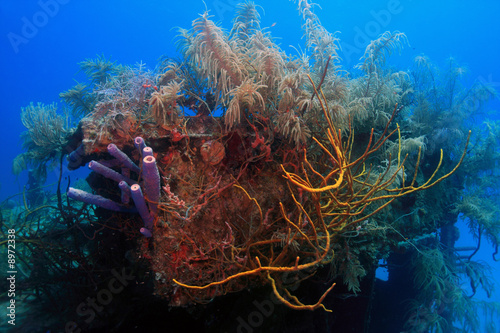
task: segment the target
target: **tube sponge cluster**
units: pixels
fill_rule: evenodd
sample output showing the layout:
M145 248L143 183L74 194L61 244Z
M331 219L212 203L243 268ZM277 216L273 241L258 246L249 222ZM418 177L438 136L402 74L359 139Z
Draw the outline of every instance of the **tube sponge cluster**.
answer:
M137 210L128 208L125 206L117 203L109 199L103 197L99 195L95 195L82 190L69 187L67 194L69 198L87 203L93 204L100 207L110 210L121 212L132 212Z
M89 168L93 171L105 177L116 181L121 191L121 204L107 198L70 187L67 193L69 198L90 204L110 210L121 212L138 212L144 223L144 227L139 230L146 237L151 237L155 219L158 212L158 204L160 197L160 175L152 149L146 146L145 142L141 137L137 137L134 140L135 147L140 151L142 160L142 182L136 181L130 178L130 172L132 171L139 175L141 174L141 168L136 164L114 144L108 145L108 153L116 159L110 163L101 163L93 160L89 164ZM117 172L106 165L113 165L121 167L121 173ZM130 199L131 197L135 207L130 207Z
M149 209L153 215L157 216L159 198L160 194L160 178L159 171L157 167L156 160L152 155L143 157L143 163L142 163L144 183L144 187L148 201Z

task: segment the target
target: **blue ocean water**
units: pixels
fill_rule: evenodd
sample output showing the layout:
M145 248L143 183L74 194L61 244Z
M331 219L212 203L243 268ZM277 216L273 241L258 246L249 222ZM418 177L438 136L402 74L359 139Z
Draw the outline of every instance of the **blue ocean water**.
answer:
M60 103L59 93L68 89L84 77L79 71L78 62L103 55L120 64L133 64L141 62L153 70L162 54L174 57L178 55L175 43L178 27L189 28L192 20L207 9L224 28L230 29L237 2L232 0L180 1L86 0L5 0L0 3L0 79L1 113L0 130L4 138L4 147L0 173L0 201L20 192L27 180L26 171L16 178L11 171L13 158L22 152L20 134L24 129L20 117L21 108L32 102ZM456 0L433 1L375 0L355 2L346 0L330 1L317 0L318 5L315 10L325 28L332 32L337 31L340 39L342 66L350 70L357 63L369 41L387 30L405 32L409 41L401 55L395 54L390 58L390 64L403 69L408 68L414 56L423 54L442 67L450 56L468 68L467 84L472 84L475 80L485 81L500 91L500 26L498 22L500 2L495 0L474 1ZM300 18L292 1L281 0L277 1L255 1L261 8L261 26L267 28L285 52L294 54L304 46ZM500 280L499 262L491 262L492 249L484 243L480 255L482 259L491 263L498 286ZM496 99L489 104L490 119L500 120L500 101ZM465 235L468 230L463 226L459 243L470 245L477 241ZM493 298L500 301L498 289ZM49 175L49 182L55 180L56 175ZM470 121L481 122L481 117Z
M32 102L50 103L59 101L59 93L68 89L78 80L78 62L102 54L121 64L144 63L153 69L161 55L178 56L175 43L178 27L189 28L190 22L207 8L213 16L226 29L230 29L236 2L228 0L175 2L171 1L67 1L57 2L57 7L47 9L50 15L45 15L43 1L3 1L0 5L1 51L1 72L4 79L0 83L3 97L2 110L3 117L2 132L9 138L10 146L4 153L5 161L11 161L20 151L19 133L24 130L19 117L20 108ZM438 64L444 65L446 59L452 56L461 64L465 64L469 70L468 81L484 80L498 87L500 80L500 67L498 61L500 50L500 29L494 20L500 4L492 0L472 4L466 1L365 1L361 5L345 0L320 3L316 9L323 25L331 32L337 31L341 41L343 65L349 68L357 64L369 41L385 31L401 31L407 35L410 45L404 49L403 55L391 57L391 63L405 69L415 55L424 54ZM285 1L264 1L257 4L262 7L262 26L267 27L284 50L293 54L292 46L300 49L304 42L295 3ZM6 175L2 182L2 196L18 192L21 188L10 175L10 163L1 163L1 174ZM499 101L494 100L490 109L498 109ZM23 178L18 183L25 184Z

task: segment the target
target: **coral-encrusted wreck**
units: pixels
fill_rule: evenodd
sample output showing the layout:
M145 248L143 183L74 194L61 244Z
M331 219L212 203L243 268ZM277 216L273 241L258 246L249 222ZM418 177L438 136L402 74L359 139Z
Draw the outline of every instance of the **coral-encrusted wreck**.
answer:
M318 268L331 263L334 276L342 278L352 291L359 291L359 280L365 273L361 261L373 264L384 246L397 243L401 234L394 234L363 252L342 245L348 237L371 234L374 238L380 228L374 218L401 196L432 187L455 171L461 159L447 173L437 170L425 179L417 172L422 154L404 155L404 140L393 120L401 111L409 90L405 75L382 71L386 56L406 42L402 33L386 33L370 44L359 68L366 75L351 81L339 74L337 39L322 27L306 1L299 1L310 59L287 56L259 26L259 17L254 5L249 3L243 5L230 33L226 34L204 14L194 21L192 30L181 30L181 47L185 62L164 61L158 74L119 68L108 74L93 91L94 104L90 114L81 120L69 166L76 168L90 161L92 170L116 182L91 183L100 196L69 189L70 197L117 211L124 216L124 230L140 241L139 255L149 259L154 276L156 294L168 298L172 306L207 302L217 296L268 283L279 301L294 309L325 308L321 302L333 286L332 282L316 304L304 304L290 294L282 274L295 275L299 281L313 275Z

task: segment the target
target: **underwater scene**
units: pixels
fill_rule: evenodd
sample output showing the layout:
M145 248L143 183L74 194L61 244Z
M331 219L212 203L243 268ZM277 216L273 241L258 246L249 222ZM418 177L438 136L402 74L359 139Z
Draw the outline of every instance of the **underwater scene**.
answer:
M500 332L500 218L500 34L498 1L430 0L311 1L307 0L246 1L226 0L145 1L7 0L0 2L2 120L0 125L6 139L0 181L0 298L1 312L0 332L236 332L389 332Z

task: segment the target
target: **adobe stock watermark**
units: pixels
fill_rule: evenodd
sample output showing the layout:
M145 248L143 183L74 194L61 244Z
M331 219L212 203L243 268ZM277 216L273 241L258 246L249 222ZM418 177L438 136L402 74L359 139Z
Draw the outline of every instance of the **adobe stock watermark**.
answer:
M355 36L354 37L353 44L351 44L341 40L341 44L344 61L350 63L353 56L358 55L358 59L363 54L366 47L369 43L383 33L392 20L393 16L402 13L403 9L400 0L389 0L385 9L375 10L371 10L370 14L373 19L365 24L363 29L358 26L354 27Z
M468 94L464 101L463 101L465 108L468 112L473 113L480 110L484 103L484 99L478 98L477 94L473 93L472 94ZM497 91L500 86L500 82L494 81L491 72L487 78L480 76L477 78L477 82L482 85L487 89L485 90L492 90L489 92L492 96L496 96L493 90ZM494 97L497 98L499 97Z
M235 10L237 4L242 3L242 1L240 0L214 0L212 3L212 7L214 10L218 20L221 21L224 19L224 15L229 13L233 15L233 13Z
M487 78L482 77L484 76L479 76L478 79L480 82L486 85L488 85L495 89L500 88L500 81L494 81L493 79L493 75L490 73Z
M78 316L85 318L82 320L89 326L95 318L97 313L103 312L105 306L109 304L113 301L113 296L122 292L129 282L136 278L132 275L123 267L120 273L114 269L111 272L113 276L109 281L106 288L100 289L94 297L87 297L85 301L81 302L76 309ZM65 324L65 333L80 333L83 331L75 321L70 321Z
M22 25L19 33L10 32L6 35L12 47L13 51L17 54L20 50L20 45L26 44L36 36L40 30L48 24L51 18L55 17L58 13L61 5L69 4L70 0L39 0L37 4L41 8L30 17L22 16L21 21Z

